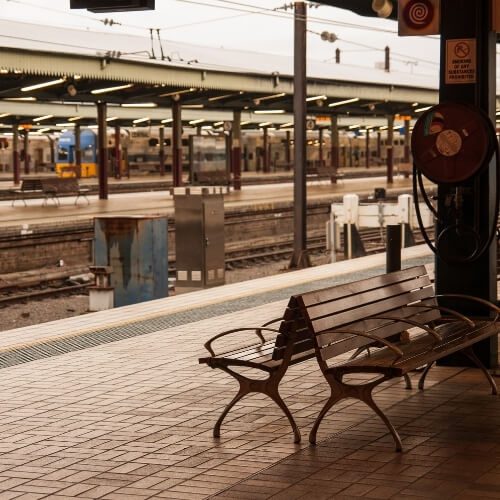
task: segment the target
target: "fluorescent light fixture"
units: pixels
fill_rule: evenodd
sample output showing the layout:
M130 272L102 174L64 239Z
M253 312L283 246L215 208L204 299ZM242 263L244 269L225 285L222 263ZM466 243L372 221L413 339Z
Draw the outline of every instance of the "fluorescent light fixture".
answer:
M100 94L117 91L122 90L133 87L135 85L133 84L123 84L123 85L108 87L107 88L95 89L91 91L91 94Z
M48 115L41 116L39 117L33 118L33 122L38 122L52 118L53 118L54 115L50 114Z
M74 127L75 125L75 124L71 122L66 122L68 123L57 123L56 126L59 127Z
M39 129L38 132L41 133L47 132L51 130L51 128L49 127L44 127L46 128Z
M176 95L179 95L196 91L198 89L194 88L188 88L190 89L180 90L174 91L158 95L160 96L158 97L168 97Z
M94 130L99 128L98 125L89 125L88 127L89 129L93 129Z
M428 107L424 107L413 110L417 113L423 112L428 110L433 106L426 106Z
M283 114L287 111L280 109L276 109L274 110L255 110L254 113L257 114Z
M412 107L415 107L419 105L419 103L418 102L414 102L413 104L412 102Z
M67 119L71 122L79 120L83 117L78 116L73 117Z
M6 74L10 71L4 68L1 68L0 70L0 74Z
M320 96L316 96L308 97L306 98L306 102L314 101L319 100L326 100L327 98L327 96L323 95L318 95Z
M114 117L110 117L106 119L106 122L109 122L117 120L119 118L116 116L112 116Z
M195 125L201 123L205 121L204 119L197 119L189 121L190 126L191 125Z
M348 128L351 130L360 128L362 126L359 124L353 124L355 125L350 125Z
M286 95L285 91L281 93L275 94L262 97L258 97L253 100L256 101L254 100L260 101L264 101L282 97Z
M150 120L150 118L148 117L143 117L145 118L141 118L133 120L133 123L136 124L145 122Z
M2 118L10 116L10 113L2 113L1 115L0 113L0 118Z
M381 126L380 125L379 130L387 130L388 128L388 126Z
M205 125L201 127L202 129L207 130L211 130L212 128L212 126L210 125Z
M147 102L145 103L127 103L121 104L122 107L139 108L152 108L157 107L157 104L152 102Z
M241 95L241 91L240 93L234 93L217 96L211 97L207 99L209 100L207 101L212 102L220 100L227 98L236 96Z
M188 105L183 105L183 108L195 109L199 109L204 108L204 105L202 104L186 104Z
M241 126L246 125L252 123L249 121L242 121L240 124Z
M359 98L351 98L353 99L348 99L340 101L334 102L327 105L330 107L334 107L352 103L357 102L361 99Z
M16 98L6 98L3 100L14 101L35 101L37 100L36 97L18 97Z
M272 124L271 122L261 122L263 123L259 123L258 126L260 127L264 127L268 126Z
M223 121L219 121L212 124L214 125L212 126L217 127L222 126L224 122Z
M173 118L167 118L163 120L161 120L161 123L169 123L173 121Z
M58 85L65 82L67 78L61 78L59 79L50 81L33 85L21 88L20 91L25 92L36 90L47 87Z
M292 122L288 122L284 124L282 124L281 123L280 128L287 128L292 127L294 123Z

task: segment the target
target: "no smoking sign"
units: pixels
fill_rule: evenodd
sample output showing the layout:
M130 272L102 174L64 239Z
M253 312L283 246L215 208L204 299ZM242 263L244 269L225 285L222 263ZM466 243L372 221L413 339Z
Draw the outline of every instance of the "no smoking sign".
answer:
M398 24L400 36L421 35L426 35L439 34L440 0L399 0L398 9Z

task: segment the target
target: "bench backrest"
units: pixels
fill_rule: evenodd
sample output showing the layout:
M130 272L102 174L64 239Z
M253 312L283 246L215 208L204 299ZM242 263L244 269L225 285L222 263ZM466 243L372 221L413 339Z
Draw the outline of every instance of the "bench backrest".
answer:
M21 188L19 188L23 191L29 191L42 190L42 180L38 178L28 178L26 179L22 179Z
M378 338L385 338L400 334L413 326L402 320L411 320L423 323L439 319L441 315L438 309L426 307L437 305L431 281L423 265L404 270L294 296L290 300L289 309L295 309L294 316L296 322L302 323L309 336L315 339L315 350L323 361L374 342L367 338L347 333L357 331L370 334ZM396 320L371 318L373 316L380 316L392 318Z
M43 179L42 181L43 191L53 191L57 193L77 193L79 188L78 179L74 177L68 177L60 178L54 177L56 178Z

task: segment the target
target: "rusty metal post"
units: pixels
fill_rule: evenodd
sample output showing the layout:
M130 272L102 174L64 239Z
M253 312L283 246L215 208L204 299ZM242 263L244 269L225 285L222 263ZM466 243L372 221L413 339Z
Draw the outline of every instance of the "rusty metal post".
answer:
M173 120L172 125L172 164L173 186L179 188L182 184L182 129L181 106L180 101L174 101L172 105L172 116Z
M81 139L81 128L80 124L76 124L74 129L75 143L75 160L76 174L77 178L80 178L82 173L82 162Z
M98 163L99 199L104 200L108 200L108 163L107 140L107 128L106 115L107 107L105 102L98 101L97 106L98 141Z
M159 126L159 172L162 177L165 175L165 130L163 126Z
M234 110L233 113L232 140L232 152L233 174L233 186L235 190L241 190L241 110Z
M20 170L19 145L19 137L18 124L15 123L12 127L13 137L13 141L12 145L13 149L13 180L15 185L20 185Z
M294 95L293 99L294 115L294 244L293 253L290 264L290 268L305 268L311 265L307 249L307 233L306 164L306 44L306 5L304 1L296 1L294 5L295 9L294 16Z
M394 130L394 117L392 114L387 116L387 121L388 125L386 146L387 150L387 183L393 183L394 161L393 155L394 151L393 152Z
M26 127L26 129L24 129L24 135L23 139L24 143L23 145L24 151L24 173L27 175L31 174L30 173L30 165L29 144L29 131Z

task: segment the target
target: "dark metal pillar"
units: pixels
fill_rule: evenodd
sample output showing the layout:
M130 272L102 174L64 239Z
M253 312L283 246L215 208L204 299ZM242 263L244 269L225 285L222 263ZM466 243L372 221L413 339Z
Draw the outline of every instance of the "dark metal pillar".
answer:
M338 115L332 113L331 118L331 167L332 171L331 182L333 183L337 183L337 173L340 166L340 147L338 123Z
M268 146L268 129L266 125L264 128L263 126L263 172L265 173L269 173L270 171L269 161Z
M323 167L323 140L324 130L323 128L319 128L318 130L319 142L319 166L322 167Z
M173 120L172 125L172 163L173 185L174 187L178 187L182 185L182 129L181 106L179 101L174 101L172 105L172 116Z
M108 199L108 163L107 140L107 128L106 115L107 107L105 102L97 102L97 113L98 135L98 163L99 199L106 200Z
M366 128L365 150L365 165L367 169L370 167L370 132L369 128Z
M20 184L20 168L19 145L19 137L18 124L15 123L12 127L13 137L13 141L12 145L13 151L13 159L12 157L13 165L13 180L15 185Z
M381 138L381 132L379 129L377 132L377 158L379 162L379 166L381 163L381 155L382 151L381 144L382 139Z
M404 162L409 164L410 160L410 119L405 119L404 122Z
M76 124L74 129L75 141L75 160L76 174L77 178L80 178L82 174L82 161L81 138L81 126L78 124Z
M164 127L162 126L160 127L159 128L159 170L160 176L164 176L165 174L165 140Z
M304 268L311 265L307 249L307 222L306 218L307 210L306 187L306 18L306 4L302 1L296 1L294 5L295 9L294 44L294 96L293 100L294 112L294 248L290 264L290 268Z
M291 133L288 129L286 132L285 145L285 170L290 172L291 168Z
M114 175L116 179L120 179L121 177L121 162L120 139L120 128L119 126L115 126L114 148L115 152L115 162Z
M30 165L29 144L29 131L26 127L26 129L24 129L24 134L23 138L24 142L23 146L24 150L24 172L26 175L30 174Z
M492 9L491 0L441 0L441 45L440 102L461 102L480 108L495 123L496 79L496 34L490 30ZM470 254L464 237L455 243L441 246L443 258L437 257L435 269L437 293L453 293L466 294L496 302L497 296L496 269L496 237L488 248L478 259L458 262L462 256ZM462 204L462 224L472 227L479 227L479 231L486 236L495 222L494 217L497 176L494 159L488 167L472 179L463 183L460 187L460 193ZM455 41L466 41L466 45L472 50L472 58L476 59L475 77L469 81L450 83L446 81L447 70L453 58L453 47L457 45ZM443 229L453 222L448 220L449 203L456 199L457 187L443 184L438 186L438 207L439 221L436 227L436 234L440 234ZM495 336L476 345L473 350L487 367L498 367L498 338ZM473 307L455 299L445 303L467 314L487 314L482 308ZM456 360L450 359L454 364Z
M232 140L232 152L233 174L233 186L235 190L241 190L241 110L234 110L233 113Z
M388 125L386 146L387 154L387 180L388 184L393 183L394 163L393 152L394 154L394 117L392 114L387 116L387 121Z

